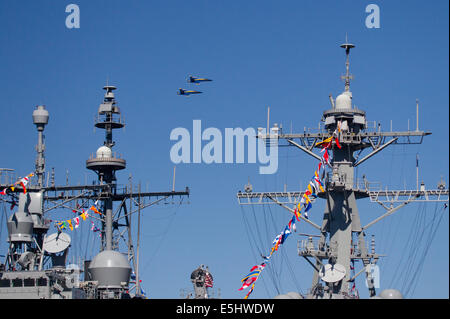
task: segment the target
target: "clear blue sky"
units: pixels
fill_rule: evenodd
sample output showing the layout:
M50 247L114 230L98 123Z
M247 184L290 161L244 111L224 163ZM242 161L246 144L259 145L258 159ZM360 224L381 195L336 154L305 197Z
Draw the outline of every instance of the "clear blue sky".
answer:
M0 167L14 168L20 176L34 170L36 133L30 117L35 105L45 104L50 113L50 121L45 131L47 168L55 167L57 183L64 184L67 169L74 184L97 178L85 168L85 161L104 141L102 130L93 131L93 118L103 97L102 88L106 81L117 86L116 97L127 124L126 129L114 132L115 151L122 153L127 161L127 169L117 173L118 184L125 184L130 173L151 191L171 190L173 165L168 154L174 142L168 140L172 129L182 126L192 131L192 119L201 119L203 127L229 128L265 126L267 105L271 106L271 120L301 133L304 127L316 127L324 110L329 108L328 94L336 96L344 89L339 76L345 72L345 54L339 46L348 32L349 41L357 45L351 55L351 70L355 78L351 87L355 104L366 112L368 120L380 122L387 131L392 119L394 130L406 130L409 118L411 128L415 128L415 98L420 99L420 128L433 133L419 146L392 146L361 166L357 173L391 188L415 188L415 154L420 156L421 178L429 188L434 188L442 175L448 184L448 55L448 1L226 1L75 1L81 12L81 28L67 30L65 8L71 1L0 1L0 28L1 156ZM235 195L250 178L255 191L283 190L285 182L289 190L298 190L312 175L316 162L299 151L290 148L280 151L280 168L275 176L258 175L258 164L179 164L176 173L176 189L191 188L190 205L153 208L144 211L141 262L143 285L149 296L155 298L179 298L180 288L191 289L190 274L199 264L208 264L223 298L241 298L246 294L238 291L241 279L260 259L255 256L242 221L261 221L255 228L266 239L268 251L271 241L289 220L289 214L282 209L240 208ZM389 256L380 263L382 288L387 288L400 271L396 267L412 257L406 248L416 220L424 217L427 225L434 213L434 204L428 204L425 216L420 205L413 204L373 228L378 252ZM309 265L296 254L297 235L290 237L275 261L276 286L267 270L252 294L252 298L272 298L278 293L310 288L312 272ZM447 210L430 248L415 290L410 298L448 298L448 222ZM215 80L197 87L205 93L187 98L175 94L179 87L192 88L185 81L187 74L209 77ZM378 30L365 28L365 6L377 3L381 11L381 26ZM383 213L380 205L362 201L359 206L363 220L368 221ZM323 211L323 203L317 202L310 217L319 224ZM268 226L257 216L273 216L276 227ZM368 296L361 277L356 284L362 296ZM315 232L308 225L300 224L300 232ZM2 236L2 252L7 247ZM73 232L74 240L81 237Z

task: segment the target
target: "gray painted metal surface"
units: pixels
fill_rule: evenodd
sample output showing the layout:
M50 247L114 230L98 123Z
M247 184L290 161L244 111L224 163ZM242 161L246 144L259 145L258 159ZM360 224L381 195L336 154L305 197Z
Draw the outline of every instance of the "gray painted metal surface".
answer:
M294 146L316 159L320 160L320 156L313 151L317 143L331 136L340 123L339 142L342 148L338 148L333 142L332 150L333 154L331 171L325 177L326 191L319 193L318 197L326 201L322 226L301 218L320 231L319 239L315 242L311 235L299 245L298 254L306 260L313 268L312 284L306 297L315 299L326 298L342 299L355 297L350 294L349 285L360 273L364 272L367 278L369 294L372 298L377 296L369 266L376 263L381 256L372 251L367 250L364 230L380 220L394 213L400 208L413 201L448 201L449 191L442 182L437 190L426 190L424 186L415 190L393 190L373 189L365 178L361 181L355 180L354 168L392 144L421 144L424 137L432 133L418 130L402 132L382 132L380 125L371 131L367 122L365 112L352 106L352 94L350 90L350 81L352 77L349 72L349 54L354 45L346 43L340 46L346 50L346 75L341 78L345 81L344 92L334 100L330 95L331 109L324 111L322 116L323 128L318 133L309 131L298 134L283 134L281 129L277 137L280 146ZM281 192L253 192L252 185L246 185L244 192L239 191L237 197L239 205L259 205L276 204L294 213L287 205L297 204L303 195L303 191ZM380 203L386 209L386 213L365 226L361 225L356 200L368 197L372 201ZM385 290L378 298L402 298L401 292L394 290ZM350 264L355 261L362 261L362 269L356 276L350 277L351 272ZM365 149L372 149L369 154L359 160L360 152ZM352 234L357 236L357 244L352 244ZM259 134L258 138L271 138ZM275 298L287 298L284 294ZM340 270L342 279L337 275ZM384 203L392 204L387 207ZM392 205L401 202L396 206Z
M115 87L107 85L103 102L99 106L94 126L106 131L103 145L86 162L86 168L95 172L98 177L98 185L55 185L53 170L51 185L44 185L45 167L45 149L43 132L49 120L49 114L44 106L37 106L32 117L37 129L38 137L36 171L37 183L29 182L26 193L22 193L22 188L15 188L12 197L18 200L18 208L7 221L9 247L4 263L0 263L0 298L11 299L15 298L24 299L35 298L54 299L97 298L106 299L131 297L129 291L134 290L133 296L137 298L141 297L141 291L138 284L130 278L133 271L138 272L135 248L132 240L131 217L135 213L158 203L173 203L173 199L189 196L189 188L182 191L152 192L133 192L132 181L124 189L117 189L115 171L126 169L126 161L115 154L112 150L115 144L112 134L113 130L124 127L124 123L113 93ZM103 204L97 206L100 214L95 216L101 223L102 242L99 253L90 261L84 261L85 267L72 268L67 265L67 256L72 242L69 235L61 232L47 235L49 226L45 219L45 214L55 209L66 208L74 209L76 200L83 200L87 203L98 201ZM14 181L14 169L0 169L0 190L9 187ZM120 240L124 240L127 248L125 253L118 252ZM135 198L139 198L137 210L135 207ZM80 277L84 268L84 280ZM120 204L114 209L115 202Z

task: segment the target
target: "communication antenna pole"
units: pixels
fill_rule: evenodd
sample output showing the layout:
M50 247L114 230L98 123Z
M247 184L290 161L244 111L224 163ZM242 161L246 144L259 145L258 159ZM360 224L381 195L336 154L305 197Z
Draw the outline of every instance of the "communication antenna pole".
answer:
M285 146L295 146L307 154L320 161L321 157L313 152L314 148L322 148L316 144L332 136L340 124L339 143L340 147L333 141L331 146L332 156L330 172L324 177L325 191L317 193L317 197L326 201L325 209L321 226L300 215L301 219L319 231L320 235L317 245L313 244L307 247L299 247L298 254L313 266L313 277L310 291L307 297L316 299L329 298L351 298L349 286L357 276L351 277L351 264L357 261L362 262L362 268L358 275L365 271L370 297L376 296L373 277L369 270L383 255L375 253L375 243L373 237L371 249L367 247L365 238L367 229L381 220L391 215L410 202L424 202L429 201L448 202L449 190L443 186L435 190L426 190L424 185L418 186L418 154L416 158L417 190L393 190L371 189L368 181L364 179L364 185L355 179L355 168L389 146L396 144L421 144L424 137L432 133L418 130L418 123L415 131L395 131L383 132L380 125L370 130L367 124L366 113L352 105L352 94L350 90L350 82L353 78L349 69L349 54L354 45L347 42L340 46L346 50L346 74L341 77L345 82L344 92L337 96L330 109L323 112L324 130L315 133L283 134L278 135L279 143L287 142ZM283 192L255 192L251 190L237 193L239 205L266 205L273 204L281 206L291 213L304 195L305 191ZM371 201L382 205L386 212L365 225L361 223L360 214L356 201L368 197ZM358 252L352 248L353 236L357 239ZM369 154L359 158L360 152L369 149ZM270 136L258 135L258 138L270 138Z

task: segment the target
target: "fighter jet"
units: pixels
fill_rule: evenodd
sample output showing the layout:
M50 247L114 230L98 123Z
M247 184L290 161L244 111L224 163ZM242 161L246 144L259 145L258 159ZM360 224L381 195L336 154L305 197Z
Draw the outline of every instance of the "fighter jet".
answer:
M180 87L178 92L177 90L177 94L180 95L184 95L188 96L192 94L199 94L203 92L192 90L184 90L181 88Z
M203 78L199 78L191 76L189 76L187 81L189 82L187 83L193 83L200 84L202 82L207 82L212 81L211 79Z

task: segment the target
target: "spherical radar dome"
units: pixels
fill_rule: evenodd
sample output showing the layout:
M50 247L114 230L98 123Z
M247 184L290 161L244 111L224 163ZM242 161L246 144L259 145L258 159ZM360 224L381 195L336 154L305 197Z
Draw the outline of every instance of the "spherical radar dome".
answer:
M381 292L379 295L381 298L386 299L403 299L403 295L402 294L399 290L393 289L386 289L382 291Z
M352 101L352 97L350 92L345 92L336 97L336 109L351 109Z
M109 250L104 250L95 256L88 268L93 280L98 282L100 288L119 288L124 281L128 286L131 272L131 268L125 256L117 251Z
M112 156L112 152L111 148L110 148L106 146L100 146L96 152L96 158L111 158Z

